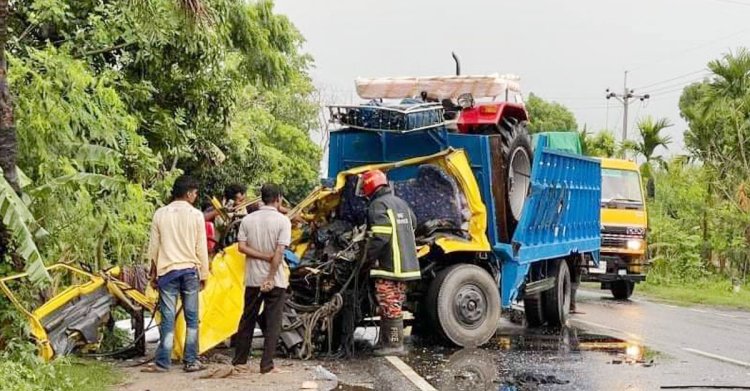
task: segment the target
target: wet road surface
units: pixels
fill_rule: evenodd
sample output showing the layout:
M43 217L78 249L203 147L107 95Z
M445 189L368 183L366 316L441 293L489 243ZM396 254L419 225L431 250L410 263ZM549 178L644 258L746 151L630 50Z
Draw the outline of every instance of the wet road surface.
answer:
M637 298L628 302L618 302L610 299L609 292L581 290L579 294L579 310L584 313L574 315L568 327L561 330L545 329L528 329L518 322L519 314L513 314L502 321L498 335L488 344L480 349L455 350L416 343L411 348L411 355L403 360L439 390L656 390L680 386L702 386L706 389L719 386L740 386L750 388L750 313L701 307L687 308L652 302Z

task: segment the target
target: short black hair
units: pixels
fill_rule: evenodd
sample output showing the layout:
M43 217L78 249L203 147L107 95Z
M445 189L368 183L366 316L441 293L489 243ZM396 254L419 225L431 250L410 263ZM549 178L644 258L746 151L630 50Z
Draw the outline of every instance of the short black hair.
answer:
M199 185L198 181L190 176L186 175L181 175L183 176L178 177L174 183L172 189L172 199L184 198L190 191L199 189Z
M274 202L279 198L283 196L282 188L278 185L273 183L267 183L262 186L261 191L261 198L263 203L267 205Z
M245 194L247 188L244 186L235 183L236 184L231 184L226 187L224 193L224 195L225 199L229 200L234 198L237 193Z

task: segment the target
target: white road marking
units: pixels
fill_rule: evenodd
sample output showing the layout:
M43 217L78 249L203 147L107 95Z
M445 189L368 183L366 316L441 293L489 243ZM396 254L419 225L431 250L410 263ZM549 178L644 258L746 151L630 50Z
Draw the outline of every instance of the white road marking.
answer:
M729 363L745 367L750 368L750 363L741 361L726 357L706 352L695 349L689 348L683 348L683 350L699 355L717 360L723 361Z
M421 391L438 391L433 386L428 383L425 379L420 376L409 366L405 363L399 358L394 356L386 356L385 359L391 363L395 367L417 387Z

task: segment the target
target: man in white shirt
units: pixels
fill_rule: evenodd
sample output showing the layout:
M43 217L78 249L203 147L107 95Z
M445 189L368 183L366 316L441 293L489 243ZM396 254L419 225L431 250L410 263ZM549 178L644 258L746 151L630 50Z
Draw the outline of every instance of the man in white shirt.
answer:
M152 279L159 291L160 333L160 341L153 365L143 370L150 372L167 372L170 366L174 335L174 323L177 313L177 297L181 298L187 327L184 352L184 371L195 372L205 368L198 360L198 328L199 318L198 305L199 301L198 294L203 283L209 277L209 268L206 235L203 214L193 206L198 196L198 182L191 178L183 175L176 180L173 186L171 203L158 209L154 215L151 229L148 256L152 263Z
M263 304L266 325L264 335L264 350L260 363L260 373L275 373L280 371L274 367L273 359L282 325L282 313L286 297L288 282L284 269L283 254L291 241L291 221L279 211L283 196L280 187L274 184L265 184L260 191L263 204L259 210L244 217L240 226L238 237L240 251L246 255L245 296L245 306L236 338L236 348L233 365L243 365L247 363L252 343L253 332L258 319L258 314L261 303Z

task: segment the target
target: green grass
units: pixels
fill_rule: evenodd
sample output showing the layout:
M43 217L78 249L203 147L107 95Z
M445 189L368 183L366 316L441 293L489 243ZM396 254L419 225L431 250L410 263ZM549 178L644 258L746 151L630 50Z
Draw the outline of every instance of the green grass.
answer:
M73 359L63 359L57 360L52 363L43 363L34 358L26 358L19 361L14 361L7 359L0 359L0 391L97 391L110 389L114 385L120 382L122 378L121 373L111 365L91 360Z
M750 285L741 286L740 291L735 294L732 290L731 282L724 280L707 280L690 283L679 284L658 284L649 282L638 284L635 289L636 294L640 294L645 296L668 301L677 304L687 305L692 304L697 304L726 307L730 308L739 309L750 310Z

